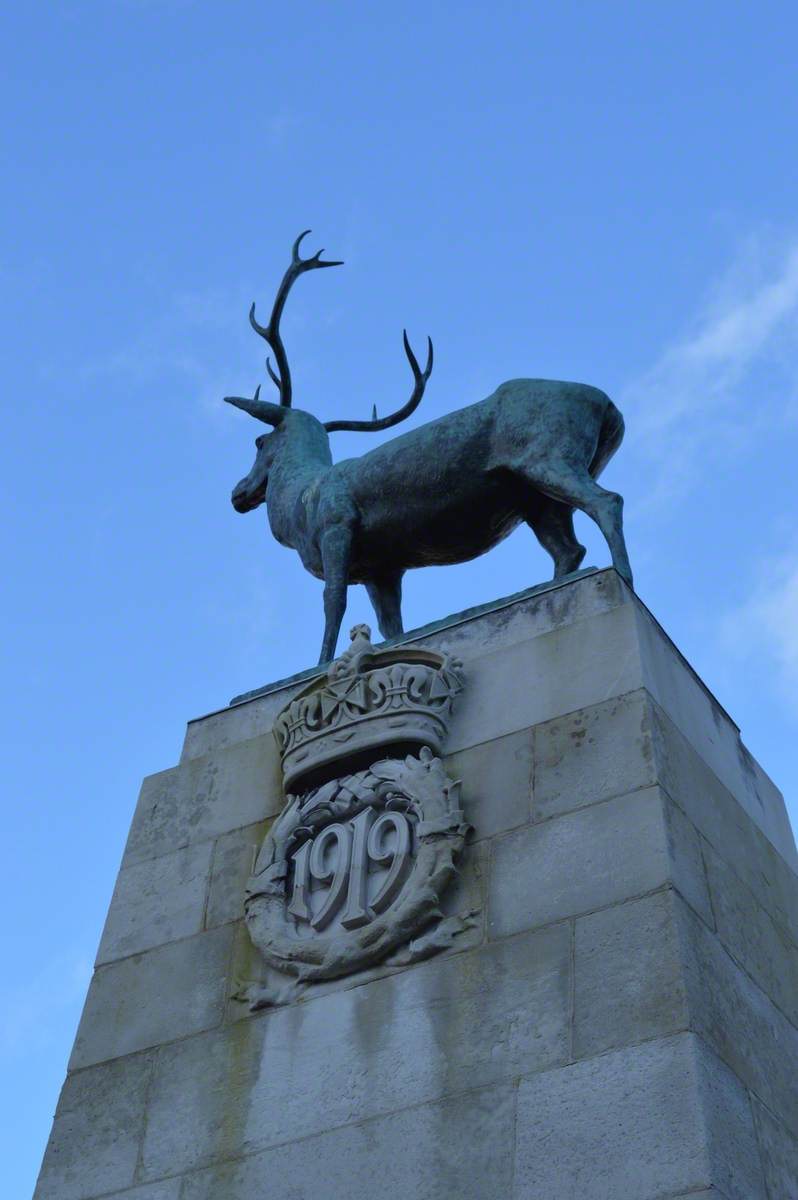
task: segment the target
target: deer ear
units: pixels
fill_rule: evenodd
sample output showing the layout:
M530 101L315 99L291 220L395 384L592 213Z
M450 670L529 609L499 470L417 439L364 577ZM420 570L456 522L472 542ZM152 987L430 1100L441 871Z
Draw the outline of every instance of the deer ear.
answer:
M246 412L257 419L271 426L278 426L284 419L287 409L279 405L266 401L259 400L257 391L254 398L238 397L225 397L224 401Z

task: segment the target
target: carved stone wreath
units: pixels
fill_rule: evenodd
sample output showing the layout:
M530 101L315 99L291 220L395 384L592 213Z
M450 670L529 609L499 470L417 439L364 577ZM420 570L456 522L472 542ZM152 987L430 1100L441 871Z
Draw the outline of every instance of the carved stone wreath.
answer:
M356 626L349 650L288 704L274 723L286 782L293 789L262 843L245 895L245 912L250 938L270 968L279 973L277 985L243 987L238 996L255 1007L282 1002L313 982L335 978L381 962L399 965L439 952L473 922L473 912L443 919L439 902L452 878L468 829L459 805L459 783L449 779L437 754L442 747L454 696L463 688L459 663L452 658L419 648L374 649L367 626ZM380 757L391 747L396 757Z
M292 797L265 839L247 889L246 912L251 939L271 965L306 982L343 975L380 960L438 916L441 895L455 872L455 857L461 852L467 828L458 801L459 784L452 782L429 749L423 749L418 757L381 760L366 770L329 783L303 797ZM324 905L314 915L312 936L300 936L299 921L311 913L298 876L297 857L308 858L302 847L316 846L324 830L351 828L352 818L373 814L368 836L359 841L378 842L372 835L393 823L397 845L386 881L368 905L362 883L350 870L337 908L349 909L342 922L330 927ZM400 854L406 839L415 842L415 853ZM342 834L337 848L340 858L345 854ZM287 903L287 890L293 891L293 900Z

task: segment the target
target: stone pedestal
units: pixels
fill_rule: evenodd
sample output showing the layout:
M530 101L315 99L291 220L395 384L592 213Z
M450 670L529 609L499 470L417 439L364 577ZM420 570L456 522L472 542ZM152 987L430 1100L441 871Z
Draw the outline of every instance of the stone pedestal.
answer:
M264 972L243 920L244 888L269 823L284 804L273 719L301 685L294 679L189 724L180 765L144 780L36 1194L37 1200L367 1200L711 1200L797 1200L798 1184L798 859L781 796L743 746L736 727L640 602L610 570L586 573L409 634L405 641L462 658L466 683L452 718L445 762L449 776L462 780L461 806L472 827L446 910L475 913L471 927L436 957L404 967L384 965L316 984L290 1003L254 1013L240 997Z

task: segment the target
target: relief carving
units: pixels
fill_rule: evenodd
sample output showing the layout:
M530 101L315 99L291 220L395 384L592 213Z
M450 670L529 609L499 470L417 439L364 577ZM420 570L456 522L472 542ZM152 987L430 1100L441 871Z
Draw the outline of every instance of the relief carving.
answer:
M463 687L459 661L430 651L405 647L376 651L366 625L352 629L352 643L344 655L289 703L276 720L275 731L282 758L287 803L265 837L246 889L245 912L250 938L281 982L267 988L244 988L239 996L255 1008L293 998L309 983L339 977L381 962L399 965L436 953L473 922L474 913L443 919L439 901L454 875L468 828L459 804L459 783L448 778L439 757L455 697Z

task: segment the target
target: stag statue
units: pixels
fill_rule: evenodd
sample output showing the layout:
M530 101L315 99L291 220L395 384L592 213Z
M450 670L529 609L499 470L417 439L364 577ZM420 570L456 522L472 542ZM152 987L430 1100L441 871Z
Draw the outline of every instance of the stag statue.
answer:
M586 551L573 534L573 510L578 507L594 520L607 541L615 569L631 584L632 577L622 529L622 496L600 487L595 480L623 440L623 416L605 393L586 384L521 378L502 383L491 396L377 446L360 457L333 463L328 434L341 430L376 432L394 426L415 412L433 368L432 340L422 371L404 332L404 347L415 382L409 401L389 416L367 420L322 421L292 405L292 379L279 325L286 299L296 278L309 271L343 264L321 259L322 251L303 259L298 250L307 230L294 243L291 262L278 289L268 325L258 324L253 303L249 316L252 327L272 348L277 371L267 359L267 370L279 393L278 404L260 399L260 386L253 398L225 397L226 401L273 428L256 439L257 455L250 473L233 489L232 504L239 513L266 504L270 528L277 541L298 551L305 569L324 582L325 625L320 664L333 659L350 583L365 584L384 638L402 634L401 593L403 575L408 568L467 561L490 549L524 521L553 559L555 579L578 569Z

